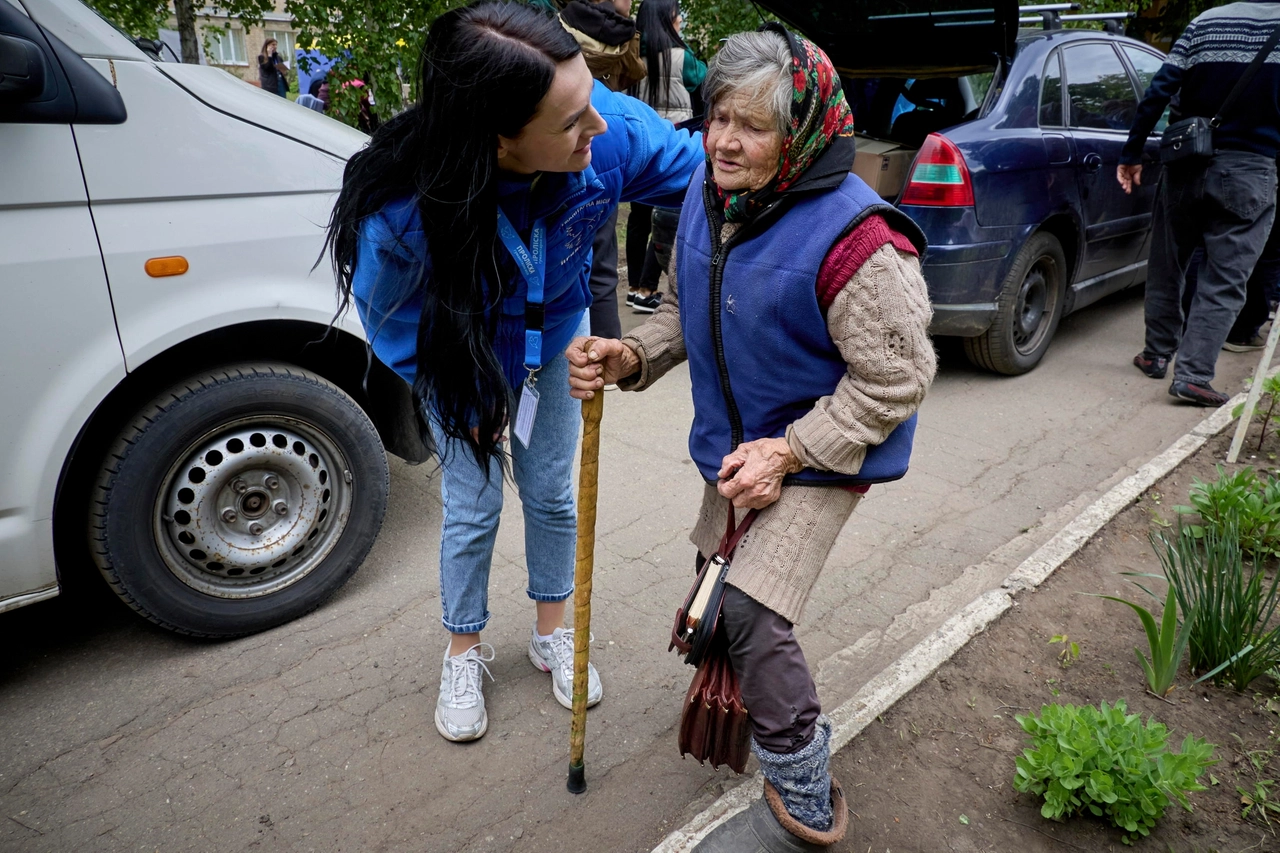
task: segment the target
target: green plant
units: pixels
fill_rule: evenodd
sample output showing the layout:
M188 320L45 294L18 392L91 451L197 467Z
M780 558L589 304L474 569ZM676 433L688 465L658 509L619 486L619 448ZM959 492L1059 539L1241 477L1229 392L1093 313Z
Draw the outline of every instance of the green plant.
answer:
M1268 576L1256 559L1246 565L1239 538L1231 524L1220 530L1203 530L1199 535L1183 526L1172 538L1162 533L1151 534L1150 540L1190 628L1189 644L1191 669L1221 684L1226 683L1243 692L1253 680L1280 663L1280 625L1274 624L1280 602L1280 575Z
M1264 823L1270 825L1270 814L1280 815L1280 802L1272 798L1272 793L1271 789L1274 784L1274 780L1268 779L1256 780L1252 790L1237 785L1237 792L1241 795L1242 817L1248 819L1253 812L1256 817L1261 817Z
M1126 599L1107 595L1089 594L1127 605L1138 614L1147 635L1151 656L1149 661L1135 646L1135 654L1138 658L1146 676L1149 690L1163 699L1173 688L1180 662L1187 647L1192 627L1192 620L1185 619L1180 630L1176 624L1177 602L1174 587L1171 582L1167 595L1160 625L1158 626L1151 612L1139 605Z
M1230 527L1236 530L1242 550L1255 555L1280 555L1280 480L1269 477L1264 483L1250 466L1228 475L1219 465L1217 480L1206 482L1196 479L1193 483L1189 497L1191 506L1176 506L1175 510L1183 514L1197 513L1202 524L1186 526L1198 536L1210 530L1222 531Z
M1280 373L1264 378L1262 392L1253 416L1261 418L1261 426L1257 450L1261 451L1266 436L1267 428L1276 413L1276 409L1280 402ZM1233 408L1232 416L1237 419L1242 414L1244 407L1243 403ZM1269 454L1269 458L1274 458L1274 454ZM1248 380L1250 385L1253 380Z
M1147 835L1170 803L1175 801L1190 811L1187 793L1206 789L1196 781L1215 762L1213 745L1188 734L1177 753L1167 749L1168 728L1151 718L1144 725L1138 714L1129 715L1122 700L1109 707L1105 701L1098 706L1045 705L1038 715L1019 715L1015 718L1030 737L1031 747L1016 759L1015 790L1043 797L1042 816L1058 821L1084 813L1107 818L1123 831L1123 844Z
M1080 655L1080 649L1078 643L1070 640L1067 634L1054 635L1049 641L1049 644L1054 644L1061 643L1064 647L1058 655L1059 665L1064 669L1068 668L1078 660Z

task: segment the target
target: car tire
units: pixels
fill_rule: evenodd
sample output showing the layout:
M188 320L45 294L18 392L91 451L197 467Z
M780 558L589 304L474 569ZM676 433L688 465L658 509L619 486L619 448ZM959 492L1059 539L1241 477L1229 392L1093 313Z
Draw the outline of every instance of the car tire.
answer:
M217 369L177 384L145 406L121 433L100 468L88 517L91 554L108 583L129 606L159 626L194 637L227 638L263 631L312 611L343 585L362 563L379 531L387 504L390 474L379 435L359 405L341 389L312 372L284 364L246 364Z
M973 364L1001 374L1020 375L1033 369L1044 356L1062 317L1067 273L1065 257L1060 242L1051 233L1039 232L1028 239L1016 257L1002 285L995 317L990 328L982 335L964 339L965 354Z

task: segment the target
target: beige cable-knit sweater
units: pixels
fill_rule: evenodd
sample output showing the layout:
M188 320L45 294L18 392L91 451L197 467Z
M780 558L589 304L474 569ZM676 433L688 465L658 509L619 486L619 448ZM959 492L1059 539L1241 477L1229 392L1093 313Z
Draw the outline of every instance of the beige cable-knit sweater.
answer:
M849 368L831 395L820 399L809 413L788 427L786 437L791 449L808 467L856 475L869 444L877 444L918 409L936 371L936 357L927 333L932 311L918 258L885 243L857 269L827 310L827 329ZM780 500L763 510L735 553L727 581L795 623L837 536L861 496L840 487L785 485ZM680 323L675 251L669 269L669 291L651 319L623 338L639 355L640 371L618 383L623 390L643 390L687 357ZM728 502L708 483L692 540L704 555L714 554L724 531ZM738 225L725 223L721 239L727 241Z

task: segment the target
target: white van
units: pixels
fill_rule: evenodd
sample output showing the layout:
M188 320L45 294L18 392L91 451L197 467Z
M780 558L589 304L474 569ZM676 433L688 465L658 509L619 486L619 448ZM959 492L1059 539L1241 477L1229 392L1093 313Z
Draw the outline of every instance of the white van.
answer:
M209 67L155 62L78 0L0 0L0 478L0 612L52 597L60 591L59 571L93 563L125 602L158 625L195 636L226 637L258 631L299 616L330 596L361 564L380 527L389 491L385 447L416 462L423 458L407 386L367 354L358 320L347 315L331 327L337 305L332 271L321 258L323 233L347 158L367 141L363 134Z

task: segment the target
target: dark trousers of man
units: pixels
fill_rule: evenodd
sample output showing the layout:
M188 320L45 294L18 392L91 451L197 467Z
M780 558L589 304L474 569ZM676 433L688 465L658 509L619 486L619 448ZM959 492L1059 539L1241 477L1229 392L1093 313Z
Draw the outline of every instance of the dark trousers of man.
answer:
M592 296L590 312L590 331L592 335L607 338L621 338L621 327L617 300L618 270L617 209L600 227L593 240L593 257L589 285Z
M1280 226L1273 224L1270 235L1247 283L1245 303L1226 339L1228 343L1244 344L1256 337L1269 316L1272 304L1280 301ZM1196 249L1187 271L1185 288L1182 303L1184 311L1189 311L1197 287L1199 268L1205 259L1203 249Z
M1144 356L1176 356L1174 379L1205 387L1214 379L1217 356L1245 301L1246 285L1270 233L1276 210L1276 160L1248 152L1219 150L1209 161L1167 166L1156 204L1145 304L1146 334ZM1206 256L1185 323L1181 301L1191 254L1202 244Z

